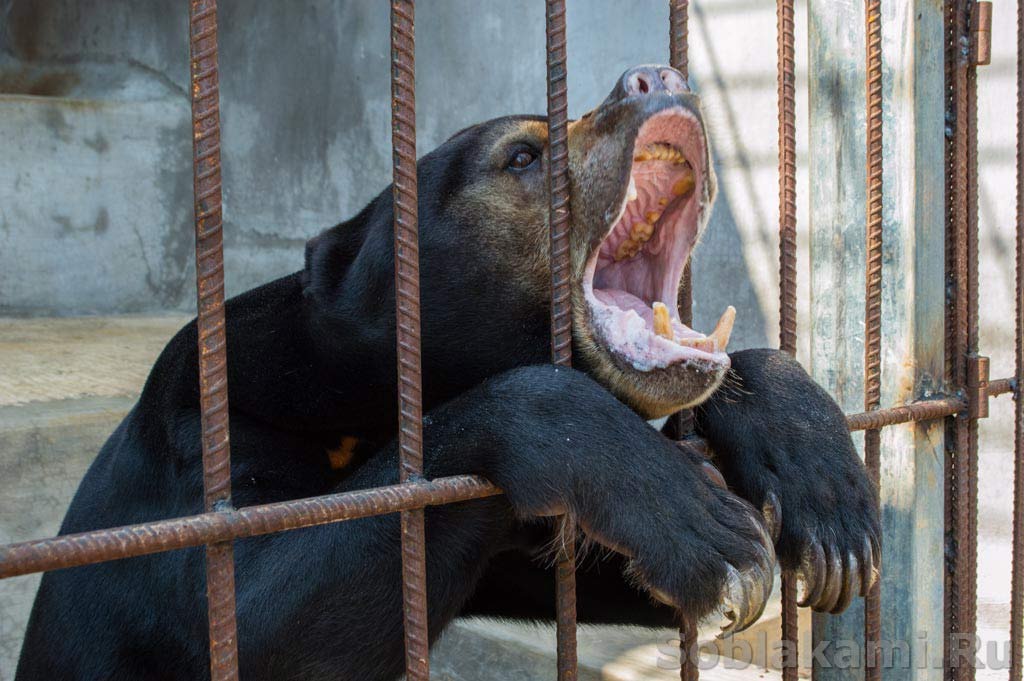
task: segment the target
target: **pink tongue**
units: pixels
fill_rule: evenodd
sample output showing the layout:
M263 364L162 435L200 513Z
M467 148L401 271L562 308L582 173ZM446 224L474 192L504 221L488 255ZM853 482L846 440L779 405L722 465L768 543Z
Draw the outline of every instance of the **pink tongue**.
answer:
M653 326L653 312L650 306L645 305L643 301L628 292L616 289L594 289L594 295L601 302L606 305L620 308L624 313L633 310L650 326Z

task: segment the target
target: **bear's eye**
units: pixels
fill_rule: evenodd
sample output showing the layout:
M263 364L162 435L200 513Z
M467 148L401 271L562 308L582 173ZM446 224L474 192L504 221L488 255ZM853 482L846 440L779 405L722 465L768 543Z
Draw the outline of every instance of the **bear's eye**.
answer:
M521 149L512 154L508 164L508 168L516 170L522 170L527 168L534 164L538 157L536 153L527 149Z

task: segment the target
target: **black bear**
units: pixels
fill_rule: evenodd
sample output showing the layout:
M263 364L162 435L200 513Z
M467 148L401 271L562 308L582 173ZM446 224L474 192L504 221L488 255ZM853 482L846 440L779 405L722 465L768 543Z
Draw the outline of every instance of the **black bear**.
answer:
M804 604L826 612L842 610L875 579L879 545L877 495L862 469L838 406L786 355L770 349L725 353L734 313L730 310L707 336L683 326L674 303L685 263L707 221L717 191L699 101L676 70L646 65L626 71L602 105L569 126L574 370L549 365L547 123L540 117L506 116L461 131L418 162L426 477L479 473L503 488L505 495L427 510L429 627L433 639L459 613L550 619L554 602L550 551L556 514L570 512L587 540L607 548L578 569L581 621L665 624L706 616L724 603L734 631L757 619L769 594L775 559L804 577ZM353 218L309 241L303 270L236 297L226 305L234 504L241 506L391 484L397 479L392 194L389 188ZM238 541L235 548L240 669L246 679L395 679L403 669L398 517L394 514ZM190 549L47 573L36 596L16 679L208 679L203 550ZM137 404L106 443L80 485L60 532L70 533L202 512L196 325L191 322L172 339L158 359ZM685 407L696 407L696 429L713 451L715 465L646 422Z

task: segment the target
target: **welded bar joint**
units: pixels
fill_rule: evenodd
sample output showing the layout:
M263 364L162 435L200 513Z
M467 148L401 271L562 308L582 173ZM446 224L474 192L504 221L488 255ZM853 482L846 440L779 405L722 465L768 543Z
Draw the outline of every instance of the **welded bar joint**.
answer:
M989 414L989 384L990 362L988 357L973 354L968 356L967 393L969 407L968 411L969 417L973 419L988 418Z
M986 0L974 3L971 22L972 26L973 62L976 66L990 65L991 61L992 3Z

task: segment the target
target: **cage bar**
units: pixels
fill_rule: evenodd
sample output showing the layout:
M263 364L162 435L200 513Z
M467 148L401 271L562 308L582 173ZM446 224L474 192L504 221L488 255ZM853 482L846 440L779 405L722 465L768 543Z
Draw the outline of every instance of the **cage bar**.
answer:
M881 0L867 0L865 6L866 82L866 166L867 170L866 203L865 337L864 348L864 406L866 413L879 409L881 397L881 348L883 213L883 144L882 135L883 117ZM881 666L878 658L881 623L880 579L866 595L864 620L865 681L878 681L881 677ZM864 448L864 461L869 477L876 488L880 485L880 429L869 429L865 431Z
M197 325L204 499L204 507L207 512L231 508L231 486L224 302L224 276L221 191L217 9L216 0L191 0L189 11L191 101L193 140L193 172L196 249ZM230 541L209 544L206 548L206 585L211 679L225 681L238 678L233 546Z
M58 536L0 546L0 579L45 571L68 568L203 545L426 507L467 501L501 494L501 490L483 478L465 475L320 496L206 513L153 522Z
M977 256L976 163L975 72L971 57L969 20L973 4L972 0L946 0L946 56L947 184L946 283L951 295L946 320L946 376L949 393L966 388L969 354L977 348ZM947 567L944 578L944 676L947 681L972 681L975 673L966 636L972 637L976 629L976 557L977 421L962 412L946 424L945 521L947 544Z
M1024 381L1024 3L1018 3L1017 32L1017 108L1016 112L1017 134L1016 163L1016 317L1014 432L1014 481L1011 591L1010 648L1010 681L1022 681L1022 647L1024 643L1024 538L1024 404L1019 393L1020 387Z
M396 316L399 453L399 481L404 482L421 480L423 472L422 407L422 382L420 320L415 100L415 0L391 0L391 108L393 177L394 269ZM407 680L426 681L429 677L429 648L427 610L424 509L402 510L400 518L402 570L403 614Z
M679 71L689 83L688 36L689 0L669 0L670 34L670 66ZM681 321L687 325L692 325L692 271L689 259L684 268L678 300L678 307ZM689 411L680 412L682 421L678 432L684 434L692 430L692 416Z
M501 490L482 478L467 475L413 482L365 490L333 494L182 517L166 520L28 541L0 546L0 580L32 573L79 566L325 524L431 506L461 502L500 494ZM943 418L966 410L966 403L955 398L941 398L873 412L848 415L847 420L852 431L911 422L919 422ZM991 383L1000 395L1011 391L1012 379L1000 379Z
M689 79L688 58L688 38L689 0L669 0L669 65L681 73L688 84ZM679 629L680 641L680 678L684 681L699 681L699 669L696 658L697 648L697 627L695 622L683 621ZM684 267L677 303L681 322L692 326L692 273L689 259ZM676 435L681 438L692 436L693 426L693 410L686 409L674 414Z
M779 215L780 349L792 355L796 354L797 332L796 297L797 282L796 203L795 43L794 0L777 0L777 77L779 153L778 157L779 193ZM798 674L798 625L796 575L784 570L781 575L781 607L783 652L782 665L783 681L796 681Z
M546 62L549 158L548 169L551 285L551 351L553 364L569 367L572 361L570 230L569 180L568 176L566 14L565 0L546 0ZM566 514L561 520L559 548L556 566L556 611L557 671L559 681L575 681L577 674L576 606L576 529L574 519Z

